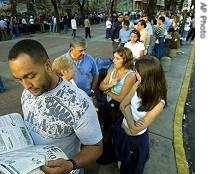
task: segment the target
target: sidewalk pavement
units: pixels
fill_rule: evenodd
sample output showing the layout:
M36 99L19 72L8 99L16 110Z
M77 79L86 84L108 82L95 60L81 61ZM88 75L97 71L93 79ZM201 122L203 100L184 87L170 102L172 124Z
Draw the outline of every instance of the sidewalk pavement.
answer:
M146 165L144 174L185 174L189 173L184 151L182 137L182 118L184 106L186 98L192 66L191 65L194 60L194 44L187 44L182 46L183 55L176 55L176 58L172 58L170 67L166 74L168 89L168 105L167 107L149 128L150 142L150 158ZM12 112L17 112L21 113L20 96L21 96L22 88L17 82L15 82L8 70L7 61L8 50L10 49L13 44L27 36L22 36L24 37L9 41L0 42L0 74L4 79L6 89L4 93L0 93L0 115ZM68 50L70 38L70 33L66 34L48 33L37 33L30 38L40 41L45 46L50 57L54 58L64 53ZM88 52L92 54L95 57L112 57L111 41L105 39L105 33L104 24L100 24L92 27L93 38L88 40ZM101 166L96 163L86 168L86 174L119 174L116 163L104 166ZM77 33L80 35L84 36L84 32L83 29L79 29Z
M190 43L192 44L183 45L181 49L185 53L182 55L176 55L176 58L171 58L171 65L169 71L165 72L167 81L168 89L168 105L167 107L150 127L149 129L150 143L150 158L146 165L145 169L144 174L189 174L189 170L185 155L183 144L182 131L182 124L183 112L189 85L190 77L192 69L192 65L194 60L194 44ZM107 166L100 166L98 174L116 174L120 172L117 169L117 164L112 164ZM87 174L92 174L94 173L90 168Z

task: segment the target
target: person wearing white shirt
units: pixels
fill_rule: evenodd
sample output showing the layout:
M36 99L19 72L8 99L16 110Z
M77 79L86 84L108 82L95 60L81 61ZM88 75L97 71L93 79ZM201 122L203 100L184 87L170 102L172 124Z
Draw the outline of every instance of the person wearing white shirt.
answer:
M24 31L23 31L26 35L28 32L27 22L24 16L21 21L23 28Z
M145 20L146 24L146 28L148 33L148 40L146 48L147 46L147 53L148 55L152 54L154 48L155 40L153 33L153 29L151 24L149 20L148 21L148 16L149 15L146 14L142 15L142 19Z
M57 32L57 20L55 16L52 16L53 28L53 32Z
M143 42L140 42L140 34L138 30L133 30L130 35L130 41L126 43L125 43L124 47L126 47L130 49L132 51L134 59L138 59L144 55L144 53L145 47Z
M110 34L111 28L112 26L111 19L112 18L108 17L106 23L106 39L111 39Z
M75 17L75 15L71 20L72 36L75 37L76 36L77 24Z
M125 137L123 143L124 147L128 147L128 149L124 149L123 154L129 154L125 157L130 156L130 161L121 161L120 174L127 174L134 173L143 174L145 164L149 158L149 137L148 128L160 114L167 105L167 90L166 81L163 69L159 61L156 57L149 55L144 56L135 63L136 74L137 82L133 86L130 91L125 98L121 101L120 108L124 116L120 127L124 130ZM113 143L117 143L117 138L113 137ZM121 143L118 148L118 150L123 148Z
M189 11L187 14L186 20L184 26L183 36L183 40L186 41L187 36L190 29L191 19Z
M150 34L146 27L147 27L146 21L142 19L141 19L138 24L137 27L137 28L140 33L140 42L141 40L144 44L146 48L145 53L146 54L147 49L149 46L150 38Z
M35 22L33 16L30 16L30 17L29 21L31 34L34 34L35 33L35 29L34 22Z
M95 162L99 158L102 153L102 134L97 114L94 106L88 95L82 90L58 76L52 69L52 63L43 45L38 41L31 39L24 39L17 42L9 51L8 60L8 64L10 71L13 76L24 88L21 97L22 111L25 124L27 127L35 145L41 145L46 144L58 146L65 153L69 160L66 160L61 158L48 161L45 165L41 166L42 173L55 174L67 174L71 173L78 174L83 174L83 168Z

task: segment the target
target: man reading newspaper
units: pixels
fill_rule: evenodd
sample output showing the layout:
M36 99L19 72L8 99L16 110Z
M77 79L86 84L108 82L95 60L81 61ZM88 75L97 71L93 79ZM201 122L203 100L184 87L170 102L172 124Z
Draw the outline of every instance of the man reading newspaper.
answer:
M53 145L34 145L33 141L25 125L24 121L22 117L19 113L11 113L0 116L0 173L3 174L40 174L44 173L40 169L40 167L46 164L49 160L54 160L59 158L68 159L64 152L59 148ZM70 173L76 172L75 170Z
M9 68L15 79L19 81L24 88L21 99L23 115L25 123L31 135L35 145L55 145L65 152L69 160L61 159L49 160L47 164L42 166L41 168L44 173L51 174L66 174L75 169L80 169L93 162L102 154L102 135L96 111L88 96L82 90L68 82L58 77L55 72L52 71L51 62L42 44L35 40L30 39L26 39L18 42L13 46L9 52L8 59ZM77 170L78 174L82 170ZM81 149L81 143L83 144Z

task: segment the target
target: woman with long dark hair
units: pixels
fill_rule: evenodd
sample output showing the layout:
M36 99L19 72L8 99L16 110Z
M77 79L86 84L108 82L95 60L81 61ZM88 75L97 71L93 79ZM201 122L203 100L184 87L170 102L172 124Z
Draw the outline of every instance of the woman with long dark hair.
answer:
M124 131L126 135L125 142L124 142L130 153L130 160L121 160L120 174L127 174L129 173L142 174L144 169L145 164L148 159L149 155L149 139L148 128L152 123L156 119L167 104L167 91L165 75L159 60L153 56L147 55L137 60L135 64L137 81L128 94L120 104L120 108L124 116L121 126Z

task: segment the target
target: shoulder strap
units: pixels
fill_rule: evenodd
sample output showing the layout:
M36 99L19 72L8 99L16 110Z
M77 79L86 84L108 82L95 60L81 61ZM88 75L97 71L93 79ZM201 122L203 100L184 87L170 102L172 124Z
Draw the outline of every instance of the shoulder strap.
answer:
M126 80L125 79L129 74L133 73L133 70L130 70L126 72L126 73L122 79L122 80Z
M116 68L113 68L113 69L110 75L109 82L110 83L112 81L114 73L116 72Z

